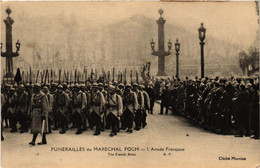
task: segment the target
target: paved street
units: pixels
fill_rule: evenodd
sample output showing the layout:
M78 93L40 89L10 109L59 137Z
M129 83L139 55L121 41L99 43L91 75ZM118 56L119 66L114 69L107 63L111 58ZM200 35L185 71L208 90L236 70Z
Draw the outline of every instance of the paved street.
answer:
M28 133L22 134L18 133L10 134L7 129L4 132L5 141L2 142L2 167L4 168L55 167L61 167L65 168L80 167L89 167L93 168L98 167L108 168L123 167L165 167L169 168L176 167L196 167L207 168L211 167L246 168L252 168L260 163L260 141L254 140L247 138L236 138L232 136L226 136L214 134L192 126L188 123L183 118L170 115L158 115L159 105L157 103L155 107L156 114L152 115L148 115L148 126L138 132L134 131L131 135L121 131L116 137L109 137L109 131L105 131L101 135L96 137L92 135L94 131L90 130L80 135L75 135L75 130L69 130L66 134L62 135L55 130L53 134L47 135L47 140L48 144L44 146L37 146L32 147L27 143L31 141L32 135ZM120 147L122 151L93 151L93 147ZM83 151L50 151L59 147L69 147L77 149L86 149ZM246 160L219 160L219 157L227 157L246 158ZM140 150L131 152L125 151L125 147L136 147ZM137 156L117 156L117 154L127 154L129 153ZM151 148L160 148L165 151L151 151ZM169 151L169 148L174 148L174 151ZM92 151L85 151L89 147ZM116 156L109 156L110 152ZM37 140L40 141L40 135Z

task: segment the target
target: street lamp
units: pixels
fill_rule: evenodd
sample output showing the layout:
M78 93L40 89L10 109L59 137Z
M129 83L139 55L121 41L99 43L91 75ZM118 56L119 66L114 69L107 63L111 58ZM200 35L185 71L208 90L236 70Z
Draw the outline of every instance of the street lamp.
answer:
M203 25L203 23L201 23L201 25L199 29L198 28L200 42L201 48L201 78L204 78L204 48L205 42L204 42L206 34L206 30Z
M175 44L176 58L176 77L179 78L179 58L180 44L178 39L177 38Z
M154 52L155 51L154 46L155 48L155 41L154 43L153 38L150 43L152 51Z
M21 45L19 41L20 40L17 40L16 45L16 50L17 48L16 52L17 54L19 50L20 52L20 45Z

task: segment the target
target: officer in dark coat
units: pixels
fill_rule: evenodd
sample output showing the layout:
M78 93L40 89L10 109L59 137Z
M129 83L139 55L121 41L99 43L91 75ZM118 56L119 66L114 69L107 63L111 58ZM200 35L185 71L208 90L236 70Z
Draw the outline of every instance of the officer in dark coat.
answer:
M238 107L237 116L238 114L238 132L236 136L237 137L243 137L244 133L244 130L246 130L246 135L248 135L250 130L249 131L249 126L246 125L246 121L245 121L247 118L248 112L250 105L250 97L248 92L246 91L245 86L244 84L240 84L240 90L238 94L237 101L236 103Z
M46 137L46 133L48 132L47 127L48 127L46 121L46 120L48 116L48 100L46 95L41 91L41 87L40 85L36 83L34 86L35 88L35 94L33 94L32 99L32 103L31 101L32 107L32 112L31 114L32 118L32 122L31 133L33 134L33 138L31 142L29 144L34 146L35 144L36 139L39 133L43 134L42 135L42 142L38 143L38 145L47 144Z
M155 97L154 89L151 82L146 89L150 99L150 109L147 111L152 114L153 114L153 109L154 107Z
M159 114L163 114L164 107L165 109L166 107L166 113L165 111L166 116L168 114L168 110L170 103L170 97L171 97L169 89L169 85L166 85L164 90L163 91L161 95L161 99L160 112Z

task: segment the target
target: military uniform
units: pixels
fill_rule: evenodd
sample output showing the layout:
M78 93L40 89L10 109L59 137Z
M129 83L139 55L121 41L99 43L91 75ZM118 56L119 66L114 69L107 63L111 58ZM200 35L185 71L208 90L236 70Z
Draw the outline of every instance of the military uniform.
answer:
M16 89L12 88L11 87L10 92L8 95L6 105L7 103L7 112L10 123L11 131L9 132L12 132L10 133L17 132L17 125L16 127L17 121L17 114L15 110L15 106L16 102L15 103L16 95L15 90Z
M104 114L102 113L104 112L103 109L105 104L105 100L103 94L97 88L98 86L95 82L93 85L93 89L94 89L91 95L90 104L90 113L91 119L93 123L94 126L96 126L96 131L95 129L94 135L99 135L101 130L100 131L101 125L101 119L102 119Z
M21 131L19 132L23 133L28 131L27 121L28 107L28 93L24 91L24 86L19 86L19 89L17 93L15 102L16 104L16 113L19 120L19 122L21 126Z
M123 107L122 99L121 96L116 94L115 92L115 88L114 86L110 86L110 91L111 89L113 93L108 95L107 104L106 102L107 112L107 120L112 127L112 130L110 136L112 136L117 135L117 134L119 119L122 113Z
M150 99L148 94L144 89L146 88L142 85L139 87L141 87L141 91L143 95L144 99L144 106L143 110L141 124L142 122L142 127L144 128L147 124L146 120L147 114L147 112L150 108Z
M82 132L82 124L83 118L82 116L84 112L84 108L86 107L87 102L85 93L79 90L77 90L73 92L73 95L71 100L72 108L72 120L73 118L75 125L76 123L77 130L76 134L81 134ZM78 86L75 86L74 89L79 89Z
M134 89L135 94L136 92L138 102L138 106L135 116L135 130L137 130L137 131L141 129L142 118L144 110L144 99L143 92L142 92L137 88L140 87L136 84L133 85Z
M126 90L124 93L123 102L123 116L122 120L123 124L121 125L125 125L128 129L127 128L127 132L132 133L133 124L134 118L135 120L135 115L138 108L138 103L136 93L135 93L131 90L131 86L130 85L126 85ZM126 91L128 90L129 88L129 91Z
M36 89L40 91L36 91L36 92L32 97L32 103L31 101L32 107L32 114L31 112L32 118L31 132L33 135L32 143L31 141L29 144L34 145L35 145L35 141L37 137L38 133L42 133L42 142L37 144L47 144L46 137L46 133L48 132L47 127L46 119L48 116L48 100L46 95L40 90L40 86L39 84L35 84Z
M61 129L60 133L62 134L66 132L67 131L69 115L68 112L68 108L70 101L69 96L62 90L61 90L62 88L57 87L60 89L56 94L54 102L54 107L55 113L60 117L58 117L61 124L62 131Z

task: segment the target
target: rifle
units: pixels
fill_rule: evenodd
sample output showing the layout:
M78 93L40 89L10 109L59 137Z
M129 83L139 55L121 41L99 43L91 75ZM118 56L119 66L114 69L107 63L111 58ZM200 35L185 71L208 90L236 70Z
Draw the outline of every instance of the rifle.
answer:
M22 82L24 85L24 79L25 75L24 77L24 71L22 71Z
M114 82L114 78L115 68L113 66L112 77L112 82Z
M133 82L132 81L132 70L131 69L130 74L131 86Z
M47 69L48 74L47 72L48 78L48 83L50 83L49 78L49 71Z
M34 83L37 83L39 74L39 70L37 71L36 82Z
M67 79L66 80L68 86L69 82L69 70L67 73L67 77L66 75Z
M46 70L45 75L44 85L46 85L47 76L48 70Z
M71 81L72 77L72 71L70 71L70 86L72 83L72 79Z
M58 84L62 83L61 82L61 78L60 80L61 76L61 68L59 71L59 79Z
M75 69L74 82L74 84L76 84L77 74L77 69Z
M138 72L136 72L136 81L138 84Z
M127 69L125 68L124 80L124 84L128 83L127 82Z
M30 76L30 84L32 84L32 76L31 67L29 68Z
M53 72L51 68L51 85L53 81Z
M90 76L92 82L93 80L93 69L91 67L91 78Z
M108 71L108 84L110 81L110 71Z

